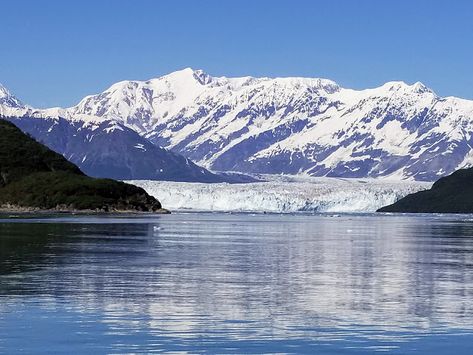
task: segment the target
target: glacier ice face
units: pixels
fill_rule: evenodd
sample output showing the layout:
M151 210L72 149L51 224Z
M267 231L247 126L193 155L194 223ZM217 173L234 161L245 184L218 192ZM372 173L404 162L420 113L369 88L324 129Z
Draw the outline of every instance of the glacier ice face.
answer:
M150 194L159 199L165 208L173 210L187 209L205 211L221 211L274 212L278 213L297 212L374 212L381 207L392 203L408 194L430 188L430 183L398 181L388 181L369 179L304 178L276 177L265 176L271 181L240 184L221 183L217 184L186 183L166 182L143 180L134 180L129 182L143 188Z

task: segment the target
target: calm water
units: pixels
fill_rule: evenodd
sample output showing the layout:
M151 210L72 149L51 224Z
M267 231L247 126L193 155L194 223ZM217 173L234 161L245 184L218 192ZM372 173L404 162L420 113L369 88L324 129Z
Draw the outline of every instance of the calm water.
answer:
M367 354L381 352L392 354L473 354L473 219L463 216L338 216L219 214L174 214L169 216L0 219L0 353L142 353L165 352L216 353L274 353Z

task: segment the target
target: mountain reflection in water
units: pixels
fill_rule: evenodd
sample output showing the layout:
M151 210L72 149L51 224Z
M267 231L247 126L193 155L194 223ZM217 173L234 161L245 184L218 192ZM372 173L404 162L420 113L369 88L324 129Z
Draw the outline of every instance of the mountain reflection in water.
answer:
M397 354L420 352L431 354L468 354L473 337L473 221L464 216L404 215L268 215L195 213L164 216L78 217L5 218L0 221L0 353L35 352L113 353L122 352L145 353L167 351L218 353L368 353L380 351Z

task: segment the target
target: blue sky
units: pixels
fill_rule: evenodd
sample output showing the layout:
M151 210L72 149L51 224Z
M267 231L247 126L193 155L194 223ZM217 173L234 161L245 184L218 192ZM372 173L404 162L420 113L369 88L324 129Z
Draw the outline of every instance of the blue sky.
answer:
M51 0L0 0L0 82L25 102L38 107L74 105L85 95L102 91L115 82L127 79L147 79L187 67L202 69L212 75L241 76L305 76L330 78L345 87L358 88L374 87L391 80L421 81L443 96L451 95L473 99L473 1L465 0L306 0L251 0L230 1L223 0L165 1L143 0L80 0L57 1Z

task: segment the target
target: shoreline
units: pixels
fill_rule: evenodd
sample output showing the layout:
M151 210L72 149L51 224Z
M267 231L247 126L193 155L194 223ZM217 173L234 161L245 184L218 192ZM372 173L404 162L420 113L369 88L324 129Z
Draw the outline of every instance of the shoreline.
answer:
M57 214L70 214L74 215L81 214L109 215L118 214L171 214L170 210L163 208L153 211L126 210L122 210L114 209L106 211L107 210L93 210L87 209L83 210L62 208L45 209L41 208L34 207L12 206L7 206L3 205L5 206L0 206L0 213L27 213L50 214L52 213Z

